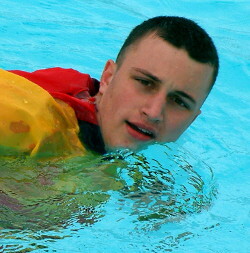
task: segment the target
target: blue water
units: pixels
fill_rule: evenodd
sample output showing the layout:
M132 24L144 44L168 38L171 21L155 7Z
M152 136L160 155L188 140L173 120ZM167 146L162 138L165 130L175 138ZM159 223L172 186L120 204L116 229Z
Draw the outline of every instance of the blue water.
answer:
M213 252L224 253L232 252L243 253L249 252L250 242L250 151L249 147L250 133L250 2L246 0L184 0L174 1L168 0L142 1L70 0L66 1L46 0L35 0L17 1L1 0L0 17L0 67L4 69L20 69L29 71L44 68L58 66L77 69L98 78L107 59L116 57L117 51L131 29L145 19L158 15L179 15L193 19L206 29L213 38L218 49L221 61L221 67L217 82L210 96L202 108L202 113L194 124L176 143L168 147L156 145L142 152L140 157L126 156L129 166L119 170L116 178L124 180L130 190L128 194L116 189L107 187L111 179L106 172L98 178L99 172L91 174L90 178L99 180L101 186L97 191L106 187L105 193L110 197L95 207L99 215L94 222L89 218L89 222L79 223L75 214L70 218L67 226L49 230L9 229L0 229L0 252L27 252L32 249L36 252L172 252L209 253ZM174 215L156 219L146 219L147 215L157 212L162 207L175 208ZM170 192L176 194L176 203L166 207L167 197ZM180 207L186 215L177 215ZM159 187L160 194L154 194L155 187ZM135 180L144 177L140 184ZM171 175L176 182L171 185ZM159 186L161 181L165 187Z

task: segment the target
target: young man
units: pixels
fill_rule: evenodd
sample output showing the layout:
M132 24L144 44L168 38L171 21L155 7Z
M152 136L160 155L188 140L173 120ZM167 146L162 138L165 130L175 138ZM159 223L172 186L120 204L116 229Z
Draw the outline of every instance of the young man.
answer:
M135 151L155 142L168 142L175 141L188 127L200 113L200 109L215 82L218 73L219 63L216 49L211 39L205 31L192 21L181 17L156 17L146 21L134 28L126 40L119 53L116 62L108 59L100 81L100 88L97 81L88 76L73 70L66 70L58 68L36 71L32 73L20 71L12 71L16 75L20 75L40 86L51 94L55 101L62 101L63 109L56 115L51 115L55 119L59 116L64 122L64 112L70 111L68 105L74 109L80 129L79 137L83 145L97 152L102 153L119 148L129 148ZM58 135L73 139L68 134L70 126L66 126ZM44 148L38 148L37 143L33 143L37 150L25 150L34 154L38 153ZM74 140L79 131L74 122L73 132ZM73 150L72 145L77 142L77 150L80 146L78 140L69 145L69 150ZM39 140L42 145L49 146L47 141ZM66 121L72 122L76 121L70 112L71 119ZM40 129L40 132L46 133L46 129ZM50 143L55 140L49 136Z

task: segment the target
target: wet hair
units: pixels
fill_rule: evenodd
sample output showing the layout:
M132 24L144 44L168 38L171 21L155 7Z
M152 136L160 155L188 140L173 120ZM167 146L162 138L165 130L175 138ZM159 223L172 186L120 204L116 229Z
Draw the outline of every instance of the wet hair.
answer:
M135 27L131 32L125 41L118 54L116 61L119 67L120 63L121 64L126 52L130 45L134 44L139 41L146 36L150 34L155 34L167 42L171 44L177 48L186 50L189 56L194 60L198 62L207 64L211 65L214 69L212 79L212 81L209 92L210 91L217 78L219 66L219 60L217 51L215 46L212 40L205 30L193 21L189 19L181 17L171 16L159 16L147 20Z

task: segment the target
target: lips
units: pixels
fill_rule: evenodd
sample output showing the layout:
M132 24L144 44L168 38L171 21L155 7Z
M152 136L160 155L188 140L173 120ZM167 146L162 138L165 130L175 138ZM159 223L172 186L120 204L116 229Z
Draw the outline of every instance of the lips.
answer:
M151 128L142 124L138 123L132 123L128 121L126 121L128 131L130 135L135 138L142 141L148 141L156 138L156 134L154 130Z

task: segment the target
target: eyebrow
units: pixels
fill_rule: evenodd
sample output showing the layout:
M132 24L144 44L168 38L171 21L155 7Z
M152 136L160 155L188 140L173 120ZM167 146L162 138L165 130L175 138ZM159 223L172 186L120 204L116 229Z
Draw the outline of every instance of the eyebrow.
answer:
M141 73L149 78L154 81L160 83L162 83L162 80L161 80L157 77L146 70L139 68L133 67L132 69L136 71Z

